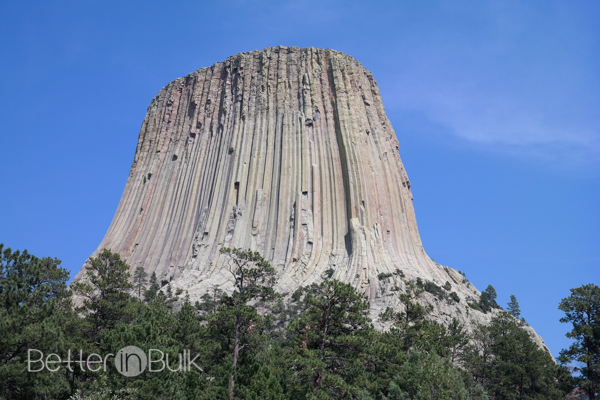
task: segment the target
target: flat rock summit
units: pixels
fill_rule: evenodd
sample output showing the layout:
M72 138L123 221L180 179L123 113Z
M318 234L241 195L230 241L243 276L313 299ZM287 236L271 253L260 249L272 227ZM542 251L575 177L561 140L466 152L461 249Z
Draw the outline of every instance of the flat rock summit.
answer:
M260 253L278 272L276 290L288 294L301 286L321 281L325 275L352 284L370 300L372 318L387 307L399 307L397 289L404 290L407 280L430 281L441 287L448 282L460 301L441 299L425 291L421 300L434 306L433 317L447 324L454 316L468 327L489 321L496 311L484 314L469 307L466 302L479 300L480 292L455 269L441 266L427 256L420 239L412 201L411 184L400 157L398 140L384 109L377 84L372 74L353 58L335 50L279 46L238 54L167 84L151 102L141 128L132 167L113 221L93 257L104 247L118 253L134 269L141 266L150 274L155 272L159 280L188 292L193 303L217 284L223 291L232 288L232 278L218 249L225 247L249 248ZM531 336L544 348L541 338L529 327ZM83 279L83 268L74 280Z

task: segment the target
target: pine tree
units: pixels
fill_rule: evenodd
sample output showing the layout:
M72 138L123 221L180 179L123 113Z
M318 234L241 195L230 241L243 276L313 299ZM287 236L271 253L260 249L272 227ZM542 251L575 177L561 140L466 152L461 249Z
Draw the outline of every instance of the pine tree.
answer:
M223 292L218 286L214 285L212 288L212 293L206 293L201 296L202 302L196 302L195 307L199 310L208 313L212 312L213 314L217 312L217 308L220 302L221 297Z
M282 388L278 380L267 365L263 365L253 377L250 385L245 394L245 398L249 400L282 400L286 399Z
M313 398L333 398L352 389L350 383L362 370L363 361L370 344L370 335L373 331L371 321L368 316L369 302L350 285L339 281L326 279L319 285L313 285L304 291L303 306L304 312L300 317L291 321L288 328L294 347L290 369L296 371L294 389L312 393Z
M263 320L254 307L248 304L260 300L266 300L278 297L272 288L276 271L259 253L248 250L233 248L221 248L220 253L226 256L229 262L229 270L234 279L234 290L232 294L223 296L216 317L212 322L217 324L219 329L231 327L230 336L228 340L232 345L232 362L229 383L229 394L230 400L234 400L235 379L241 350L248 344L244 342L247 335L253 331Z
M70 389L64 374L44 371L28 373L28 349L37 349L45 354L63 352L69 345L63 329L70 317L70 295L66 283L70 274L60 266L61 261L55 258L38 258L25 251L13 251L0 243L0 399L21 399L62 398L68 396ZM30 367L37 370L41 364L33 362ZM37 353L33 353L31 359L37 359Z
M522 399L555 399L562 398L569 390L562 387L562 383L557 379L561 374L562 368L556 364L549 354L532 341L527 331L521 328L518 322L506 312L501 312L493 318L489 326L479 326L473 337L473 347L465 366L473 375L476 380L497 400Z
M149 302L155 299L158 295L158 293L160 289L155 272L152 272L149 282L149 286L147 290L145 291L144 296L146 301Z
M138 293L138 297L142 298L141 297L142 289L145 289L145 286L147 282L147 274L143 267L139 266L141 267L137 267L134 273L133 278L134 289L136 289Z
M482 311L485 313L489 312L493 308L502 308L496 303L497 294L495 290L492 285L488 285L487 287L481 294L479 305Z
M455 367L448 359L424 352L413 351L393 380L394 386L390 385L388 396L384 400L434 399L439 400L468 400L480 398L483 396L471 396L461 375L461 370Z
M418 333L426 321L426 317L433 309L432 305L425 306L421 305L417 300L424 291L422 288L417 287L408 281L406 293L400 294L399 298L404 307L404 311L395 311L388 307L385 312L380 315L381 320L385 322L390 321L393 323L392 332L403 337L404 343L404 348L407 358L420 333Z
M465 330L463 325L455 318L453 317L451 322L447 328L447 332L442 341L449 352L449 358L452 363L455 363L463 359L464 352L469 342L470 336Z
M600 288L594 284L588 284L571 290L571 295L560 302L559 309L565 312L566 316L559 320L563 323L572 323L573 329L565 335L576 341L569 348L561 351L559 360L564 363L575 360L585 365L580 370L581 374L577 379L580 387L586 391L590 400L597 399L600 388Z
M81 330L86 331L94 344L99 344L99 335L103 330L112 328L127 317L128 312L127 307L130 297L127 292L134 287L129 281L130 276L129 271L130 267L121 259L119 253L113 253L107 249L103 249L97 257L89 259L86 268L86 273L84 279L71 285L72 291L83 298L83 305L76 310L87 316L82 320L86 322Z
M184 326L180 325L179 316L169 309L167 303L157 298L147 304L139 301L131 302L136 308L137 313L135 319L118 325L112 329L105 330L102 335L102 350L100 354L115 353L121 348L131 345L138 346L146 352L150 349L156 349L168 354L171 367L177 368L178 354L182 354L183 349L188 349L192 348L189 341L185 341L181 331L187 329L190 337L198 335L199 324ZM124 377L115 371L109 369L107 375L110 391L114 396L105 398L144 399L161 399L202 398L194 394L186 397L183 392L188 389L193 394L195 386L203 386L209 382L200 378L193 365L191 371L183 373L172 373L165 369L161 372L143 374L132 380ZM126 388L136 395L124 396L116 396L119 391ZM184 382L189 379L196 381L189 385ZM93 386L88 388L88 393L95 391ZM98 399L103 397L90 396L90 398ZM184 315L190 307L185 307ZM89 377L98 382L97 377ZM201 361L195 360L201 366ZM188 318L183 318L187 322Z
M518 302L515 296L514 295L510 295L510 301L507 305L507 310L509 314L518 319L520 318L521 312Z

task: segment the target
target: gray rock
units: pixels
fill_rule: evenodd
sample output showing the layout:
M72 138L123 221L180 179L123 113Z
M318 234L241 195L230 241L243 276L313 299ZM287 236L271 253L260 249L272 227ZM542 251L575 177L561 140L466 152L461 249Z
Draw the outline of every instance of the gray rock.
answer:
M455 316L471 330L476 323L488 323L494 313L483 314L467 307L467 299L478 299L480 293L455 270L436 264L423 250L412 203L411 184L400 158L398 141L384 109L376 80L358 61L343 53L328 49L275 47L239 54L171 82L152 100L141 128L133 164L117 212L98 250L107 248L119 253L134 269L139 266L189 293L192 303L216 284L226 291L232 287L230 275L218 250L222 247L250 248L261 253L278 272L277 290L292 293L297 287L320 281L326 270L333 269L333 278L352 284L369 298L374 318L387 307L399 307L394 287L404 290L406 280L415 281L418 277L441 286L448 280L461 302L441 300L426 292L422 300L434 305L434 318L447 324ZM532 335L541 346L544 342L531 330Z

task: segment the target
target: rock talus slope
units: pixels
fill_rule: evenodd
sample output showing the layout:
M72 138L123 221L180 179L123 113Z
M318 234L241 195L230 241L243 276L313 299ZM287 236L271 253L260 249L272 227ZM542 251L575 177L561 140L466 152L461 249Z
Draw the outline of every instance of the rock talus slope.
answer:
M261 253L278 271L277 289L283 293L320 280L326 271L333 271L332 277L352 284L371 300L373 316L387 306L397 306L397 294L392 287L405 288L398 269L410 280L420 278L441 285L448 281L461 300L457 303L440 300L426 293L425 300L435 305L435 317L447 323L454 315L468 326L491 318L466 306L467 298L479 299L479 292L455 270L438 265L427 256L421 243L412 202L411 185L400 158L398 140L385 112L375 78L360 63L348 55L329 49L275 47L236 55L171 82L152 100L141 128L135 156L123 195L107 234L99 246L117 252L134 268L140 266L176 287L189 291L192 302L216 284L227 290L231 277L218 250L222 247L250 248Z

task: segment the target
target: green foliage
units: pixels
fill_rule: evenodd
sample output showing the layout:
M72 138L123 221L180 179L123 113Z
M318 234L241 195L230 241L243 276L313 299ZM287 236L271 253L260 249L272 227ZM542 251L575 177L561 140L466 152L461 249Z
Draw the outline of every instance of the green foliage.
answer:
M210 320L211 326L220 337L227 338L232 357L232 365L229 382L229 388L230 398L233 398L238 361L240 356L240 351L246 347L252 345L252 339L261 328L269 323L268 319L264 319L249 302L273 300L278 297L272 288L276 272L265 259L261 257L259 253L235 248L221 248L220 252L229 259L229 269L234 279L234 292L230 295L224 295L218 308L218 312L214 318Z
M506 313L497 314L490 326L480 326L470 335L456 319L444 326L430 319L432 307L423 305L419 298L425 290L436 291L436 287L451 299L457 294L418 279L416 285L406 281L405 294L398 287L400 308L386 310L380 318L391 323L389 331L375 332L368 316L369 304L364 295L348 284L329 279L301 288L284 299L272 290L274 269L257 253L239 249L222 249L233 277L234 290L228 295L215 286L193 305L180 299L181 289L169 294L170 284L161 291L156 274L151 275L148 286L133 286L135 297L130 297L129 268L118 255L106 250L90 260L85 277L73 286L79 308L74 313L66 283L68 276L57 260L36 258L26 253L13 252L0 246L0 328L12 335L0 335L0 399L224 399L284 399L305 400L343 398L362 400L425 399L462 399L477 400L494 399L559 399L574 388L566 368L555 365L549 355L532 342L517 320ZM83 349L84 357L92 352L108 354L130 345L159 350L168 355L172 368L184 350L196 355L201 371L194 368L186 373L146 372L132 379L124 377L113 368L95 373L63 369L59 372L23 373L27 347L63 354L69 349ZM588 292L573 292L578 295L564 300L565 322L574 322L573 338L595 338L596 331L588 329L578 315L587 315L579 305L588 301ZM495 300L495 292L487 288L488 300ZM584 388L588 375L583 374L578 383ZM133 278L134 285L146 279L141 275ZM402 276L398 269L393 275ZM143 292L145 301L138 298Z
M445 298L446 294L441 287L430 281L428 281L424 284L423 288L428 292L441 299Z
M480 387L470 392L460 371L448 359L424 354L415 350L409 357L391 384L388 395L381 398L391 400L402 400L406 399L417 400L460 400L479 399L483 400L488 398Z
M478 311L483 312L485 311L481 308L481 307L479 302L473 302L467 301L467 305L471 308Z
M489 312L494 308L498 309L501 307L496 303L497 294L493 286L489 285L481 294L479 302L479 308L485 313Z
M492 285L488 285L486 289L482 292L487 294L490 302L497 308L498 308L498 306L495 302L497 295L496 290L494 289Z
M204 312L205 313L217 313L217 308L220 302L223 292L218 286L213 286L211 291L208 293L206 293L201 296L202 302L196 302L195 307L196 309Z
M451 284L447 281L446 281L443 287L446 291L450 291L452 287L451 288Z
M404 345L403 347L407 357L412 347L415 343L417 338L420 334L420 330L426 322L426 317L433 309L432 305L424 306L416 301L425 290L408 283L406 293L400 294L399 299L405 310L399 311L395 311L388 307L385 312L380 315L382 321L392 322L391 332L399 337L403 338ZM417 280L417 285L419 284L419 280Z
M561 300L559 307L566 315L559 320L564 323L572 323L573 329L565 335L575 341L569 348L561 351L559 359L564 363L575 361L583 366L579 369L581 373L576 379L579 387L585 390L590 399L594 399L600 389L600 287L593 284L588 284L571 290L571 295Z
M445 299L447 295L443 288L431 281L427 281L423 282L422 278L417 278L416 283L417 288L421 289L432 294L436 297L440 299ZM444 289L449 290L451 287L449 282L445 282Z
M152 272L149 282L149 286L147 290L145 291L144 295L145 301L149 302L156 299L160 290L160 287L157 280L156 273Z
M385 280L393 276L399 276L400 278L404 278L405 276L404 272L402 270L398 269L397 269L392 273L379 273L378 275L378 279L381 280Z
M250 400L284 400L287 398L284 394L283 389L276 376L272 373L270 368L264 364L252 378L249 386L245 391L244 398Z
M133 286L138 295L139 298L141 298L142 291L145 290L145 286L147 282L147 274L143 267L139 266L141 267L137 267L134 273L133 278Z
M442 334L437 338L437 342L440 349L436 351L438 355L442 355L448 358L453 363L459 364L464 360L470 338L470 335L465 330L463 325L455 318L453 318L451 323L447 327L443 325L438 324L441 328Z
M106 378L107 377L101 377L95 380L90 386L88 391L79 391L67 399L70 400L113 400L132 399L137 393L136 389L130 388L113 389Z
M348 383L357 376L362 368L360 361L368 347L369 335L372 331L371 321L367 316L369 305L365 298L351 286L336 280L326 280L318 285L314 285L306 291L303 300L306 309L300 318L292 320L289 326L289 330L294 347L291 366L297 372L293 379L295 390L312 394L313 398L328 399L353 390Z
M510 295L510 301L507 305L507 312L514 317L518 319L520 318L521 312L518 302L515 296L514 295Z
M130 298L128 292L133 286L129 281L130 276L129 271L130 267L121 259L119 253L112 253L109 249L104 249L97 257L89 259L86 268L86 273L83 279L71 285L72 291L83 299L83 304L75 310L84 315L80 329L89 336L94 344L99 345L99 337L104 330L114 328L119 322L126 322L127 318L131 316L131 311L128 307Z
M497 296L495 289L490 285L481 293L479 301L475 302L471 301L467 301L468 306L476 310L481 312L486 313L490 312L493 308L500 309L502 308L497 304L496 300Z
M460 299L456 292L452 292L449 294L449 298L455 302L458 303L460 302Z
M557 377L561 375L561 367L556 365L549 354L541 349L531 339L526 331L522 329L512 316L504 311L493 318L490 326L480 326L473 336L473 346L466 358L465 365L479 383L498 400L523 398L538 399L560 399L566 394L561 382L557 381Z
M323 274L323 278L325 279L329 279L333 276L334 272L335 272L333 268L328 268L330 269L325 270Z
M395 274L391 273L382 273L378 274L378 280L384 280L389 278L393 276Z
M196 310L188 303L184 303L178 312L174 312L163 298L157 298L147 305L141 304L140 313L136 319L126 324L120 324L114 329L104 335L102 346L104 351L114 353L124 346L134 344L146 352L150 349L160 350L169 356L169 360L177 360L184 350L189 350L192 356L198 355L198 362L203 371L199 371L194 367L187 373L175 373L165 370L161 372L145 373L133 379L124 377L111 369L105 376L109 387L117 389L128 389L136 394L134 398L153 399L176 398L224 398L226 393L223 383L207 379L210 374L223 374L222 359L219 353L218 343L213 339L209 330L196 316ZM169 361L172 367L176 367L176 362ZM92 386L88 390L95 390Z
M71 391L64 377L45 371L34 373L27 373L28 349L36 349L45 353L63 350L67 345L65 335L61 328L69 318L69 292L66 286L68 272L59 266L61 262L57 259L47 258L40 259L26 252L13 251L0 243L0 333L0 398L13 399L33 399L62 397ZM40 368L35 364L32 369Z

